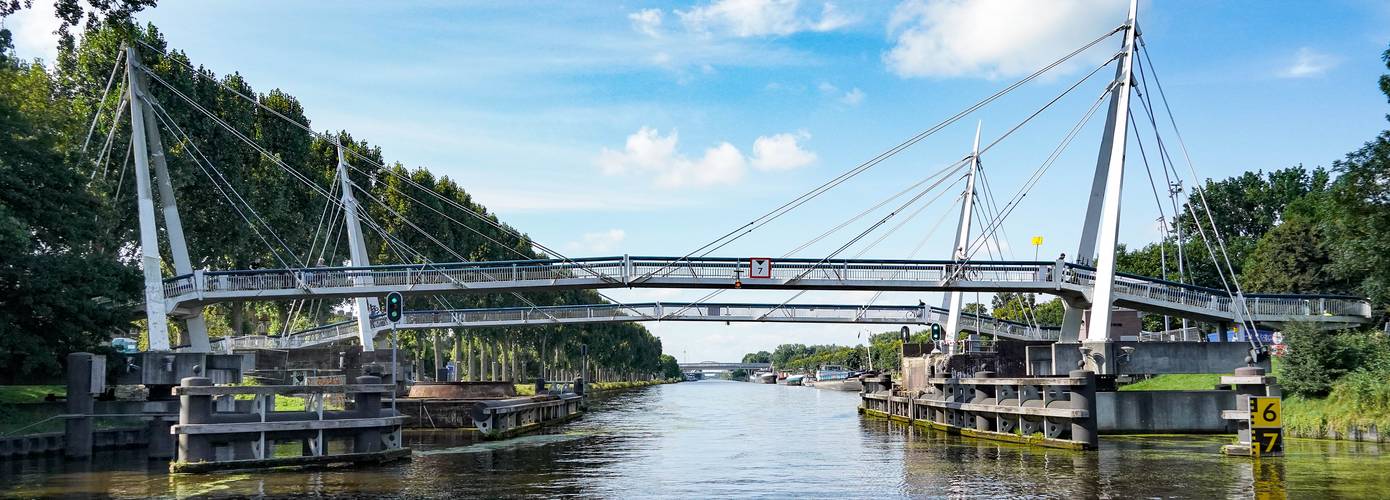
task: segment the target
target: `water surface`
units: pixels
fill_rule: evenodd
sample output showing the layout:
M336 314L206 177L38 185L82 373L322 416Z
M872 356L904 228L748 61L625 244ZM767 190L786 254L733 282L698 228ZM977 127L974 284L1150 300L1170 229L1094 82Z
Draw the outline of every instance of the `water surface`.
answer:
M497 442L468 443L445 431L416 432L409 437L416 454L410 462L349 470L249 472L190 476L167 476L167 464L132 453L102 453L92 462L69 462L56 458L0 463L0 491L9 496L156 496L495 497L836 498L897 497L1070 498L1108 497L1149 498L1348 497L1383 498L1390 489L1390 464L1379 445L1292 439L1285 458L1254 460L1222 457L1217 451L1231 436L1103 437L1099 452L1038 449L951 436L856 414L857 394L804 388L718 381L704 381L643 388L595 397L588 415L545 433Z

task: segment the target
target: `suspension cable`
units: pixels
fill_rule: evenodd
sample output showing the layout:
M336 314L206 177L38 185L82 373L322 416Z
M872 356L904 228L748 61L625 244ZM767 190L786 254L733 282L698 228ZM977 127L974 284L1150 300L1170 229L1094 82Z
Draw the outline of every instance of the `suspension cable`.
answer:
M703 251L702 256L707 255L746 235L832 189L932 135L957 121L1054 68L1125 28L1121 26L1106 33L1024 78L966 108L965 109L870 159L737 228L690 252L678 259L642 276L642 280L652 276L668 267L687 260L692 256Z
M125 50L118 49L114 63L103 90L98 101L104 103L110 91L116 75L121 67L121 63L125 55ZM105 106L98 105L87 132L86 137L80 150L84 155L93 136L98 121L103 113Z

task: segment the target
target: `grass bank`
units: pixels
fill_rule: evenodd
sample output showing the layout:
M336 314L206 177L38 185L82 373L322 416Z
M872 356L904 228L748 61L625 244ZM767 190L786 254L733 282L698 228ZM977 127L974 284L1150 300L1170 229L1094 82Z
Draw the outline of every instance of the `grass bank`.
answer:
M1365 430L1374 425L1382 434L1390 430L1390 381L1381 380L1372 372L1354 372L1334 382L1329 396L1318 398L1286 395L1283 400L1283 420L1286 431L1293 437L1321 438L1330 436L1329 430L1343 435L1353 428ZM1175 374L1163 375L1121 387L1120 391L1212 390L1219 382L1220 374ZM1278 378L1280 371L1279 360L1275 358L1272 373Z
M66 387L62 385L12 385L8 386L0 386L0 405L34 403L44 402L49 394L61 397L66 395Z
M1173 374L1171 375L1162 375L1120 387L1119 391L1172 391L1195 390L1212 390L1219 382L1220 374Z
M679 382L679 379L666 379L664 380L624 382L599 382L590 384L589 389L592 392L601 392L672 383ZM516 384L516 391L519 396L530 396L535 394L534 385L528 384Z

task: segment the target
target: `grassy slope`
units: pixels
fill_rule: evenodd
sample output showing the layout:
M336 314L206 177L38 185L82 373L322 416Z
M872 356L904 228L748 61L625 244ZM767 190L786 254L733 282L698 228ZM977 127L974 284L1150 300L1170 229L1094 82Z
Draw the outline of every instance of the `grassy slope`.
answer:
M602 391L647 386L675 382L675 380L659 380L655 381L623 382L601 382L590 385L590 389L594 391ZM515 384L516 391L519 396L531 396L535 394L534 385L530 384Z
M1120 391L1169 391L1192 390L1212 390L1219 382L1220 374L1173 374L1171 375L1162 375L1149 379L1120 387Z
M66 393L66 387L62 385L16 385L14 386L0 386L0 405L9 404L38 403L44 401L46 396L51 393L63 397Z
M1365 428L1374 424L1379 430L1390 429L1390 410L1368 401L1353 392L1343 380L1334 384L1332 394L1324 398L1308 398L1286 395L1283 402L1285 427L1295 435L1308 437L1323 436L1328 427L1344 432L1353 425ZM1121 387L1120 391L1185 390L1210 390L1218 383L1220 375L1212 374L1194 375L1163 375L1147 380ZM1280 373L1278 359L1275 358L1272 373L1277 377Z

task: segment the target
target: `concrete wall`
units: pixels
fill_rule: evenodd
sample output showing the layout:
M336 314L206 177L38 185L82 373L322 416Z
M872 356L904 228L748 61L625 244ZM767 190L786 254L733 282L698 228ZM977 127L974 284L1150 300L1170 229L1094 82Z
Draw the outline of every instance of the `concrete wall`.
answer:
M1203 373L1230 374L1237 368L1246 366L1245 359L1248 355L1249 345L1245 343L1150 342L1149 342L1117 342L1118 347L1133 347L1134 351L1129 361L1120 365L1120 374L1196 374ZM1031 346L1027 348L1027 364L1033 377L1065 373L1076 368L1080 358L1079 343L1055 343L1048 347ZM1269 370L1269 362L1265 359L1256 365ZM1051 366L1051 371L1040 371Z
M1126 391L1097 393L1097 420L1099 431L1105 433L1228 433L1234 432L1221 417L1222 410L1235 409L1235 396L1232 391Z

